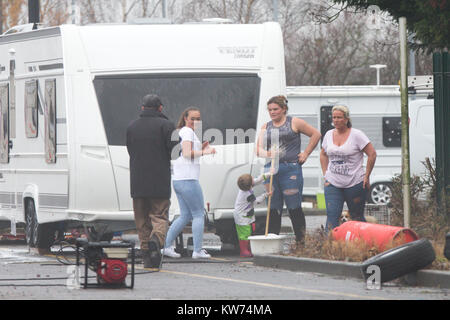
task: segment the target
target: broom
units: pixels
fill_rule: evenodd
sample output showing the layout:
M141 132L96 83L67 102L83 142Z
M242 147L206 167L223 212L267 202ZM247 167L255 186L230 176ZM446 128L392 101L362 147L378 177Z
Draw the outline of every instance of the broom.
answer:
M271 201L272 193L271 195L272 189L272 185L275 160L274 162L274 156L272 156L271 167L271 171L269 187L269 194L267 211L266 222L265 235L267 238L269 225L270 215L270 211Z

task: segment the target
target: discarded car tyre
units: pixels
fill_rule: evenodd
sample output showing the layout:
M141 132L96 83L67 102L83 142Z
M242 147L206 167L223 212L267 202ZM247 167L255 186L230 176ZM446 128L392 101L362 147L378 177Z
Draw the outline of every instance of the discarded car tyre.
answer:
M436 256L434 250L430 241L426 239L420 239L397 247L384 252L368 259L362 263L361 268L364 278L366 281L371 274L367 269L371 266L378 266L380 269L380 282L382 283L390 281L423 268L427 266L433 262Z
M450 233L447 233L446 238L446 240L444 250L444 255L449 261L450 259Z

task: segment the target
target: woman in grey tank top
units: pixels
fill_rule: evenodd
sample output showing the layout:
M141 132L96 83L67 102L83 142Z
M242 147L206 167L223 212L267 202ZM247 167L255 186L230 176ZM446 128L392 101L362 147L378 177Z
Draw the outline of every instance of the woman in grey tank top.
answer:
M287 113L288 109L286 96L281 95L273 97L267 102L268 110L271 120L262 126L258 139L256 152L259 157L270 158L271 160L265 165L266 171L269 171L272 161L275 161L276 174L273 176L272 187L273 192L272 196L270 209L269 232L279 234L281 227L281 216L284 202L288 210L297 242L301 245L304 241L305 231L306 227L304 214L301 207L303 187L302 165L307 159L318 143L321 137L320 132L300 118L288 116ZM305 149L301 152L301 143L300 134L304 134L310 138L309 142Z

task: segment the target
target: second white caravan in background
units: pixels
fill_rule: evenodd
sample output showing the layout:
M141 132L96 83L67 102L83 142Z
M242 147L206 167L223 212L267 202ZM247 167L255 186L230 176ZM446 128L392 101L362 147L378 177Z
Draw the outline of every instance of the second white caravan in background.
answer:
M377 160L371 175L371 188L368 199L371 203L380 204L385 204L389 202L391 197L391 181L395 174L401 174L401 110L399 86L302 86L300 87L287 87L289 110L291 115L300 117L319 130L323 137L328 130L332 129L331 109L334 105L341 104L346 105L349 109L353 127L362 130L369 138L377 152ZM425 168L421 162L427 157L434 158L434 100L427 98L426 94L410 96L409 105L410 131L410 152L411 174L422 174ZM303 167L304 181L304 195L314 196L318 193L323 193L323 181L319 157L320 146L319 144ZM304 140L301 145L306 145Z

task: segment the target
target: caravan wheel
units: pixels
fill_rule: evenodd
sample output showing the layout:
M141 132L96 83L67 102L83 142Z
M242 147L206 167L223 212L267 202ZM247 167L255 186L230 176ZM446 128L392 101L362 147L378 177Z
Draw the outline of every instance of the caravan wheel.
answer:
M369 201L370 202L374 204L383 205L384 205L389 203L392 197L392 191L391 187L389 183L376 183L370 188Z
M55 238L55 233L56 229L53 223L49 223L39 224L37 218L34 202L33 200L27 201L26 210L27 223L26 230L27 236L26 234L27 242L30 247L36 247L42 249L49 249L54 242Z
M34 202L31 200L27 201L26 200L25 215L25 224L26 222L25 231L25 236L26 242L29 246L33 246L32 242L33 238L34 222L34 214L35 216L34 210L35 212L34 206Z

